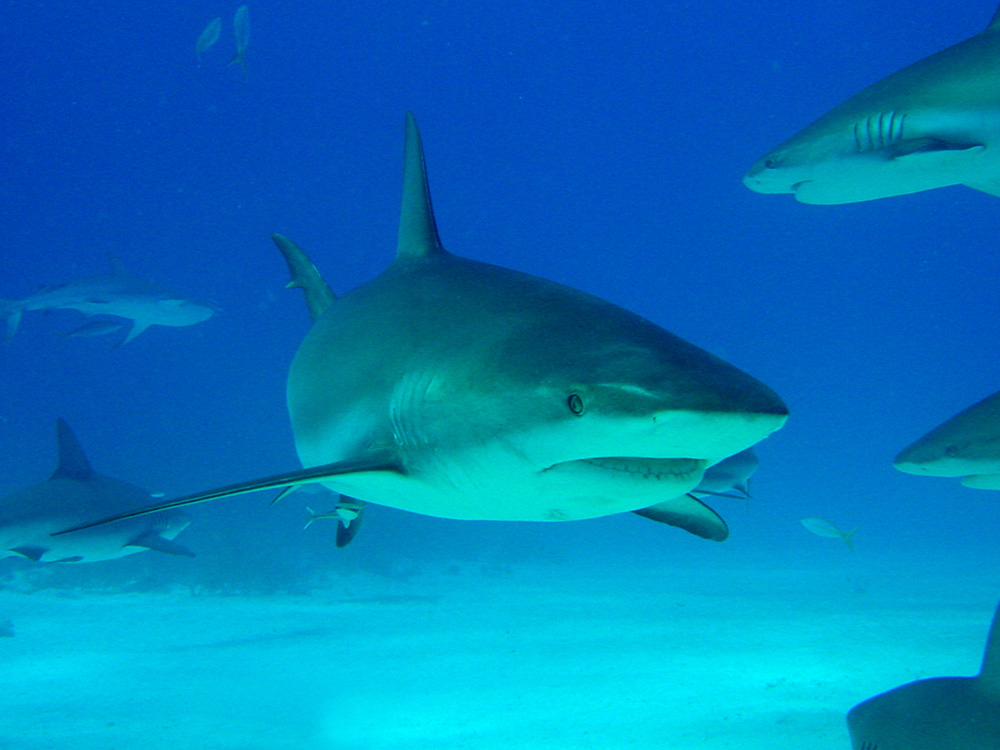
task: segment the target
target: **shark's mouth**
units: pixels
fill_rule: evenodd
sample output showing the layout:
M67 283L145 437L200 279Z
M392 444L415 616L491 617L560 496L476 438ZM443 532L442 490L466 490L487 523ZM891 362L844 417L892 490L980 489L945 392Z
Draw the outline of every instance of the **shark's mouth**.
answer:
M644 457L597 457L563 462L550 467L544 471L568 471L596 473L619 476L624 479L637 479L653 481L667 481L674 482L688 480L695 476L699 478L706 468L707 462L701 459L681 458L669 458L665 459Z

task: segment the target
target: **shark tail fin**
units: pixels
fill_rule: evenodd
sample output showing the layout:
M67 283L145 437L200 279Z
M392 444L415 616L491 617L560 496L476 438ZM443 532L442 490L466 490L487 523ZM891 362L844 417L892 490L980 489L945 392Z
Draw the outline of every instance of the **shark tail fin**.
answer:
M229 66L238 63L241 67L245 82L249 82L248 72L245 59L242 51L238 51L229 62Z
M433 212L421 139L415 118L412 113L408 112L406 118L403 191L401 212L397 243L396 258L421 258L445 252L439 237Z
M998 604L987 639L984 655L978 681L979 687L991 695L1000 698L1000 604Z
M4 300L0 300L0 315L5 319L5 336L4 343L6 344L10 342L14 336L20 324L22 313L22 308L14 301Z
M272 234L271 238L282 254L288 267L291 279L285 288L299 288L303 290L310 318L314 321L319 317L336 301L336 297L308 255L295 243L280 234Z
M51 478L66 478L84 481L91 478L94 472L87 459L79 442L70 427L63 419L59 418L57 422L58 464Z

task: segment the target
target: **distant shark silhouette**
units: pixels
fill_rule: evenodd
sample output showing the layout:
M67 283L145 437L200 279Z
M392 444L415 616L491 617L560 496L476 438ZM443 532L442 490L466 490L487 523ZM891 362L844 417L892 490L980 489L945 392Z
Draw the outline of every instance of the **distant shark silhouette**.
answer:
M459 519L557 521L589 518L670 504L670 523L712 539L718 526L687 493L699 484L707 467L754 444L784 424L788 410L775 393L745 373L642 318L601 299L545 279L452 255L440 243L431 206L419 134L412 115L407 116L402 216L395 261L376 278L337 300L310 260L293 242L275 237L292 273L291 286L303 287L314 324L296 354L289 375L287 395L297 451L305 469L203 492L150 508L155 511L248 492L319 482L345 496L427 515Z
M981 669L977 677L949 677L925 679L906 684L862 702L850 710L847 719L853 750L1000 750L1000 607L998 607L988 637Z
M215 311L212 307L177 294L159 285L133 276L111 256L112 274L82 279L47 287L22 300L0 300L0 315L6 319L6 341L10 340L16 332L24 311L66 309L75 310L88 316L103 315L131 320L131 327L121 344L128 343L151 325L172 326L189 326L206 320L214 315Z
M894 467L906 473L942 477L961 477L961 484L970 488L1000 490L1000 391L971 406L945 422L903 450L894 460Z
M915 63L883 79L851 97L758 160L743 179L748 188L761 193L793 193L798 201L814 204L837 204L864 201L960 184L994 195L1000 195L1000 54L1000 10L982 33Z
M38 562L91 562L112 559L148 549L178 555L193 555L189 550L171 540L189 525L189 517L181 511L172 511L118 522L57 537L50 534L71 524L100 515L107 515L141 507L151 501L151 495L138 487L94 472L73 433L64 420L58 419L57 424L59 459L57 468L49 479L29 488L0 498L0 552L3 557L22 557Z

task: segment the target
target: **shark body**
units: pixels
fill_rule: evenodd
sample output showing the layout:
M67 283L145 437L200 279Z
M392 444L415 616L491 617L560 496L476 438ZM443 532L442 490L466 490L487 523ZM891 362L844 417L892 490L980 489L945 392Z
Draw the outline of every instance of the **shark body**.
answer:
M54 532L83 520L146 506L152 499L149 493L133 485L94 472L70 427L61 419L56 423L59 454L58 466L50 478L29 488L0 498L0 556L21 557L38 562L92 562L116 558L148 549L174 554L191 556L192 552L171 540L189 525L189 517L181 511L172 511L121 521L60 536L50 536Z
M987 641L981 669L976 677L949 677L925 679L906 684L862 702L850 710L847 719L853 750L1000 750L1000 608L997 609Z
M64 309L77 311L87 316L111 316L129 321L131 327L121 343L127 343L152 325L180 327L194 325L215 315L213 307L175 293L160 285L137 277L131 274L112 259L113 272L106 275L76 280L43 288L29 297L19 300L0 300L0 315L6 319L6 340L10 340L16 332L24 312Z
M959 477L963 485L971 488L1000 490L1000 391L969 407L945 422L900 452L894 461L895 468L906 473L942 477Z
M983 32L911 65L879 81L851 97L759 159L744 177L745 186L759 193L792 193L799 202L815 204L843 204L912 193L960 184L994 195L1000 194L1000 10Z
M371 502L423 514L454 519L560 521L597 517L673 502L701 504L685 495L699 484L707 468L758 442L785 423L788 410L777 395L754 378L644 319L597 297L535 276L453 255L442 248L431 207L421 143L414 119L407 117L402 213L395 260L377 278L337 299L302 249L285 238L274 236L292 273L291 286L302 287L314 324L293 359L286 387L297 452L305 469L199 493L152 508L175 507L246 492L318 482L354 501ZM710 538L720 538L715 520L677 508L668 521Z

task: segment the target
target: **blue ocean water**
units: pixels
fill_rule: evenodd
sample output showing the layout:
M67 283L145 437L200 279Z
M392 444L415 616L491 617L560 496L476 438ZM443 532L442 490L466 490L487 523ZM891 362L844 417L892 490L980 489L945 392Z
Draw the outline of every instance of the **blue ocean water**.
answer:
M15 339L0 352L0 490L7 493L47 477L55 461L54 422L60 415L73 426L97 470L171 496L298 467L283 394L288 365L309 324L299 292L284 290L288 275L268 236L281 231L307 249L337 293L375 276L392 259L399 208L403 115L412 109L421 124L439 229L449 251L567 283L625 306L738 366L774 388L791 408L789 423L763 444L751 503L716 503L733 534L720 546L630 516L559 525L454 522L371 507L360 535L345 551L333 548L332 527L302 530L311 496L268 508L265 496L249 496L201 506L180 540L197 552L195 561L145 554L89 566L65 566L38 579L50 584L275 592L308 590L318 572L359 569L396 574L415 565L470 560L502 565L538 561L627 570L649 562L769 558L787 566L828 564L834 542L809 535L798 521L817 515L856 532L856 553L915 577L939 560L944 571L970 569L1000 585L996 538L1000 515L996 494L895 472L894 454L942 420L1000 388L996 364L1000 325L997 309L997 198L959 187L845 206L811 206L747 191L740 178L754 159L864 85L982 29L996 8L984 2L943 13L932 3L689 3L455 2L252 3L247 81L230 61L234 6L198 2L113 5L91 2L5 3L0 9L0 85L3 91L0 298L22 298L41 286L106 272L109 251L139 275L220 307L218 316L190 328L152 328L124 347L110 350L106 338L61 338L81 320L75 313L26 314ZM223 37L197 61L193 44L206 22L222 15ZM0 579L24 572L27 562L0 562Z

